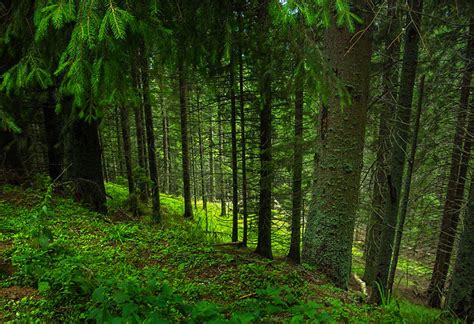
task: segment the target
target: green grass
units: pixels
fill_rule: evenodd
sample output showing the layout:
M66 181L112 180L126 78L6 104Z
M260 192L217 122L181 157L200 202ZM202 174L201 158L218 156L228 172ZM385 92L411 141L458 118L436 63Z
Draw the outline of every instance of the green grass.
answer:
M292 265L280 258L272 261L259 258L250 249L216 246L217 242L228 241L229 228L219 215L220 209L217 204L210 204L208 211L209 232L223 232L223 237L204 232L205 212L199 208L195 211L196 221L190 222L182 220L183 204L180 198L161 194L164 222L160 225L153 224L149 216L134 219L119 217L126 208L127 190L110 182L107 186L110 214L106 217L93 213L78 205L70 199L58 197L44 198L46 190L40 186L25 191L15 187L0 187L0 244L0 261L11 262L15 269L13 273L0 274L0 322L49 322L56 321L73 322L91 320L99 322L138 323L145 321L152 323L162 320L170 322L222 322L243 323L265 321L290 322L421 322L432 322L441 318L441 313L404 302L390 304L379 308L366 304L360 293L342 291L333 287L305 267Z

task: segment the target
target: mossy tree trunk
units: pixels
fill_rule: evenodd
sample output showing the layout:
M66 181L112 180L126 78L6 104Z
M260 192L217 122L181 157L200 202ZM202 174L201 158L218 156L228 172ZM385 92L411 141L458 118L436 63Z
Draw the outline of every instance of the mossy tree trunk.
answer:
M235 65L234 48L232 48L229 66L229 73L231 108L231 136L232 178L232 242L238 242L238 174L237 151L237 128L236 124L237 114L235 86Z
M315 194L316 200L312 205L308 216L303 243L303 261L315 266L319 272L323 273L338 287L347 288L351 267L353 237L359 193L359 188L367 111L369 80L369 65L371 57L371 49L370 30L365 30L371 18L365 13L370 11L366 1L350 1L355 13L364 18L364 23L357 26L355 33L361 33L361 37L356 37L346 27L337 27L334 16L326 33L325 42L328 62L336 75L345 85L353 101L341 108L340 97L336 95L337 91L330 91L327 103L327 112L321 114L321 132L319 142L319 156Z

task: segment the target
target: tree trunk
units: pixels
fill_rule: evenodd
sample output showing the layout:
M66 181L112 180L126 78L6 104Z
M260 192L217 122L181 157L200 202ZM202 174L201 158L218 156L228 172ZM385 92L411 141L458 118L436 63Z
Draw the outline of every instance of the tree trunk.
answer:
M333 17L325 38L325 45L329 64L348 89L353 101L342 108L340 98L335 90L329 93L327 110L321 114L321 130L319 147L319 160L317 170L318 179L315 190L317 198L308 215L303 244L303 261L316 266L318 270L322 272L338 287L347 288L351 267L353 235L359 194L359 188L367 111L369 80L369 66L371 54L370 30L366 30L367 25L358 25L356 29L357 37L346 28L339 28ZM367 23L372 20L365 13L371 11L364 0L350 1L353 6L354 12Z
M124 173L123 153L122 149L123 151L122 139L120 131L121 128L120 123L120 116L119 109L115 107L115 111L114 115L115 117L114 121L115 123L114 127L116 134L116 156L118 160L118 174L119 176L123 176L125 172Z
M474 322L474 234L474 175L471 180L470 190L468 204L468 208L464 218L464 222L463 231L460 238L456 261L453 269L452 280L449 291L447 303L448 309L453 312L459 317L466 320L467 324Z
M212 118L213 114L213 110L212 108L211 115L209 125L209 200L214 202L214 155L213 126L213 122Z
M381 290L385 291L389 291L388 282L389 269L392 257L394 238L397 221L405 162L406 158L405 154L410 135L409 125L410 125L412 100L418 60L418 48L419 36L421 25L422 0L410 0L410 6L411 10L407 14L407 28L405 41L403 63L402 65L400 90L398 100L398 109L396 113L393 130L394 134L394 145L390 162L390 172L387 177L388 186L387 195L384 199L385 203L384 215L380 240L380 248L377 254L376 261L376 270L375 279L371 283L372 290L371 301L375 303L381 303Z
M197 108L198 118L198 130L199 152L200 171L201 181L201 195L203 203L203 207L205 214L206 220L206 232L208 232L208 220L207 199L206 188L205 184L204 163L204 149L202 136L201 123L201 116L199 98L199 93L198 96Z
M268 0L261 1L258 15L261 26L258 52L260 60L259 83L260 105L259 110L260 132L260 182L258 224L258 238L256 252L264 257L272 259L271 231L272 219L272 192L273 174L272 151L272 78L271 73L271 48L268 42L269 36L269 29L270 19L268 11Z
M171 193L170 184L171 181L170 172L169 145L168 122L168 118L166 109L163 103L163 98L161 95L160 99L161 103L162 117L162 123L163 139L162 143L163 149L163 161L164 181L163 190L167 193Z
M231 107L231 140L232 150L231 154L232 158L232 214L233 216L232 221L232 242L238 242L238 175L237 152L237 132L236 127L237 109L236 105L235 84L235 76L234 51L232 47L229 68Z
M106 200L104 182L101 163L101 153L98 134L98 121L86 122L75 117L68 129L69 132L68 137L67 149L70 166L68 173L69 178L75 182L75 198L89 208L100 213L106 213L107 211L105 204Z
M399 256L401 243L405 221L407 213L411 187L411 183L415 159L416 153L421 113L423 104L423 100L425 79L425 75L422 75L420 80L418 96L418 102L414 124L413 131L413 136L410 151L403 194L398 222L396 232L393 255L387 286L390 291L392 290Z
M224 161L223 163L224 149L223 140L222 117L222 110L223 106L219 103L218 112L218 126L219 144L218 142L219 148L219 186L221 206L221 216L227 215L226 214L225 191L225 185L223 169Z
M400 53L400 42L398 41L400 30L398 15L398 0L389 0L387 11L388 19L385 34L385 56L384 69L382 77L383 90L383 100L380 115L376 164L372 202L372 211L370 215L366 233L365 254L364 281L370 283L375 279L375 261L380 244L380 240L383 218L383 210L388 192L387 176L389 172L388 167L389 160L392 147L391 134L392 122L396 108L396 102L397 92L396 85L398 81L398 64Z
M472 139L470 134L466 134L466 117L468 113L469 105L470 87L474 65L474 19L471 18L469 30L468 41L466 49L465 68L462 76L461 89L460 105L458 114L451 161L451 166L446 197L443 213L441 228L433 272L428 291L429 299L429 305L433 307L440 307L446 279L448 273L459 216L463 201L464 193L465 181L469 159ZM474 128L474 106L471 105L471 110L469 114L468 130Z
M155 147L153 120L153 116L150 98L149 80L148 71L148 58L145 53L142 53L142 74L143 100L145 119L147 143L149 168L151 182L152 210L152 218L154 222L161 223L162 220L160 198L160 187Z
M143 113L142 104L138 103L136 107L134 112L135 122L136 135L138 159L138 166L142 169L144 173L146 172L145 157L145 148L144 144L145 142L145 138L143 118ZM141 94L141 85L139 74L136 67L132 66L132 76L135 82L135 86L139 94ZM148 191L146 183L144 181L140 181L139 188L140 192L140 196L141 200L146 201L148 200ZM139 96L141 99L141 95Z
M193 219L193 214L191 202L190 170L189 161L188 132L188 122L187 101L186 94L187 90L185 70L184 62L182 62L183 58L181 54L178 70L179 84L180 113L181 133L182 154L183 184L183 192L185 209L184 212L184 219Z
M130 138L129 113L127 108L123 104L120 107L120 119L122 132L122 136L123 148L125 160L126 171L128 183L129 195L130 204L130 208L135 216L137 216L137 206L134 177L133 175L132 158Z
M304 63L302 60L301 54L297 54L296 64L298 64L299 68L295 77L295 103L294 116L295 120L294 129L294 142L293 163L292 196L291 236L289 254L288 252L288 257L296 263L300 263L301 259L300 252L301 230L301 219L302 185L303 153L303 131L304 85ZM302 45L300 48L295 50L302 50Z
M63 153L63 148L61 138L61 133L63 124L62 115L55 112L56 101L54 88L50 88L48 91L48 98L46 102L43 106L44 122L48 152L48 167L49 175L52 180L58 179L62 171Z
M246 150L246 142L245 119L245 109L244 88L243 63L242 42L241 35L243 31L243 27L242 14L240 14L238 18L239 28L239 51L238 55L239 61L239 94L240 114L241 122L240 120L241 142L241 150L242 183L242 199L243 207L242 205L243 219L243 235L242 242L244 246L247 246L248 238L248 213L247 190Z

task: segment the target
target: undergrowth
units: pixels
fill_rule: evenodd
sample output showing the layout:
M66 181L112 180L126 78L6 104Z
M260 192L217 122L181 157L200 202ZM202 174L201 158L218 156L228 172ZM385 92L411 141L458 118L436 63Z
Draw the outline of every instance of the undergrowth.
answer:
M374 307L365 303L365 298L360 293L342 291L327 284L306 267L292 265L281 259L272 261L259 258L248 249L220 246L222 238L205 232L203 228L204 212L200 209L196 211L197 222L182 221L182 199L163 194L161 200L165 220L163 225L156 225L146 216L138 218L119 217L126 208L127 189L115 184L107 184L109 216L105 217L91 212L65 197L53 196L49 186L41 186L25 190L4 186L0 188L0 240L6 248L0 251L1 262L11 262L13 273L0 273L0 322L63 322L94 321L100 323L222 322L243 323L272 321L293 323L310 322L432 322L442 320L443 313L393 299L381 307ZM209 231L222 231L213 215L218 212L217 206L211 204L207 214ZM4 293L13 287L20 289L32 288L26 293L13 296Z

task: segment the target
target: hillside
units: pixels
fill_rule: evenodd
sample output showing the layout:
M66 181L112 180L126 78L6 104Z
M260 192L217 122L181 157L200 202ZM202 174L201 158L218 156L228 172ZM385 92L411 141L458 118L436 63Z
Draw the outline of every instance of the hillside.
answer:
M251 249L239 248L203 231L199 221L182 221L180 215L182 204L180 199L164 195L162 201L165 218L164 225L153 225L148 216L133 218L121 209L126 196L120 186L108 184L110 216L106 217L86 210L67 197L54 195L40 184L26 189L13 186L2 186L0 192L0 322L74 322L90 320L101 323L221 322L241 323L260 322L412 322L425 323L441 321L446 315L402 300L391 299L378 308L369 305L355 283L349 291L342 291L330 285L312 269L306 266L296 266L280 256L271 261L257 256Z

